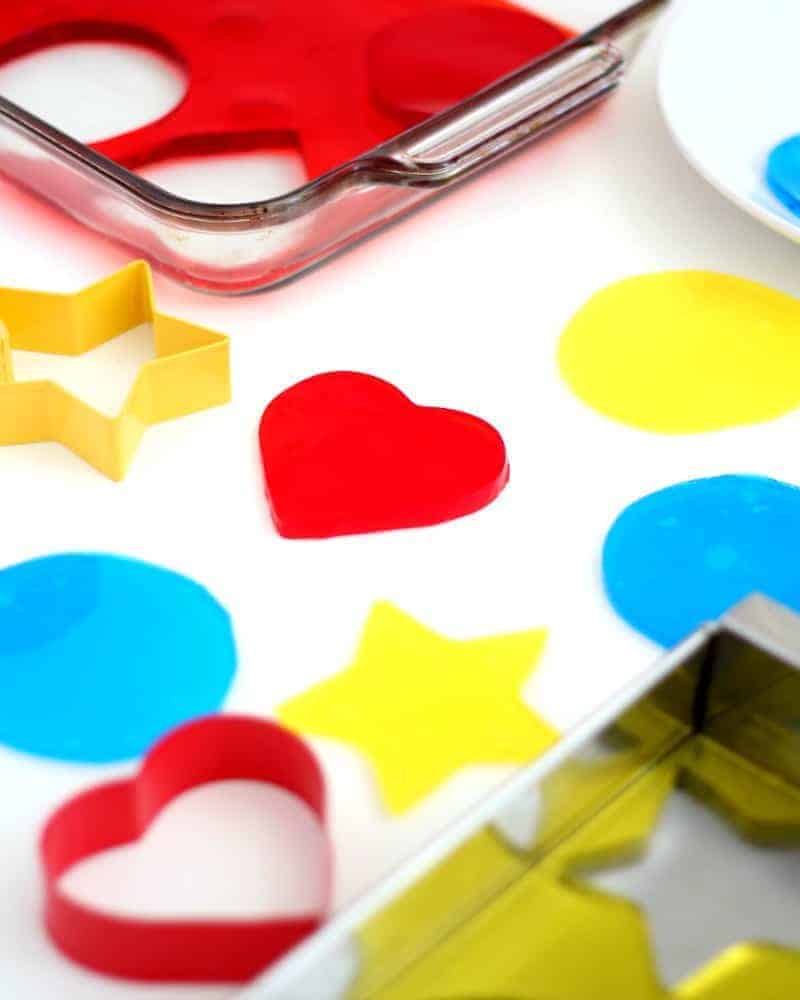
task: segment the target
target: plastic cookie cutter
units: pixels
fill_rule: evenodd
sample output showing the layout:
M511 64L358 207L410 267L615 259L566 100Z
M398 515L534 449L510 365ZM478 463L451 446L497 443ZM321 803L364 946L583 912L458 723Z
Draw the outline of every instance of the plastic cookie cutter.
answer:
M50 441L61 443L111 479L123 480L146 427L230 401L229 339L223 335L155 311L152 277L148 263L138 260L84 290L71 295L0 287L0 446ZM156 357L142 367L118 416L109 418L52 381L14 381L11 349L78 356L143 323L151 323Z
M250 979L320 926L328 910L332 883L332 853L327 838L322 859L327 893L318 913L250 920L182 919L153 920L119 916L78 902L60 888L60 879L73 865L97 853L138 840L170 802L190 789L208 783L234 779L264 782L283 788L307 804L325 829L326 795L323 773L313 753L302 740L273 722L243 716L221 715L199 719L170 732L149 752L137 776L90 788L64 804L47 822L40 845L46 888L45 927L56 946L71 959L96 971L140 981L241 982Z
M785 896L797 882L786 873L785 847L800 848L800 616L757 594L689 637L639 679L394 872L368 896L243 993L239 1000L298 1000L306 983L324 981L347 941L358 944L361 971L344 996L348 1000L463 1000L467 997L501 997L516 1000L575 1000L579 997L623 997L627 1000L779 1000L800 995L800 937L783 904L777 909L771 887L736 900L757 932L729 936L677 982L662 980L658 942L642 909L623 894L596 888L589 873L648 857L652 838L663 825L666 805L682 798L752 853L765 878L788 880ZM722 885L682 872L686 906L716 913L714 924L727 919L723 897L738 880L735 868ZM707 829L691 843L692 873L720 849L721 840ZM661 856L650 872L671 885L676 875ZM777 939L774 930L782 918L786 933Z

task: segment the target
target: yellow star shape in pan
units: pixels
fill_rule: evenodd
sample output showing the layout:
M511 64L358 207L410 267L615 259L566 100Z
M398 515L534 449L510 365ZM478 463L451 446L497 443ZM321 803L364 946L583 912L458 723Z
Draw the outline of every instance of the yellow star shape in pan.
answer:
M427 628L389 603L376 603L368 619L354 662L340 673L280 706L279 719L301 733L342 741L359 749L372 763L382 797L392 814L411 808L461 768L477 764L520 764L529 762L558 739L559 734L527 706L520 691L540 658L547 636L543 629L465 641L448 639Z
M607 755L575 756L550 775L529 799L537 819L528 844L509 840L505 829L494 820L363 926L357 934L363 962L353 996L380 996L382 1000L462 1000L480 997L520 1000L785 1000L800 996L800 950L762 941L736 943L669 990L658 974L647 910L623 895L616 895L592 881L592 874L647 856L675 793L691 794L696 805L713 811L761 852L770 845L779 849L800 844L800 799L792 782L707 735L688 736L669 713L649 702L633 709L615 724L614 737L625 736L624 749ZM759 698L760 709L770 709L753 725L752 704L720 714L713 725L718 736L739 741L739 749L768 747L774 759L791 760L792 731L771 724L771 711L787 713L777 719L796 719L797 700L785 685L777 685ZM651 876L683 885L668 869L676 847L696 852L696 825L682 832L666 828L671 850L656 849ZM736 885L758 877L759 858L751 856L724 866L718 857L707 869L726 867ZM678 907L665 918L691 923L689 912L704 909L702 886L686 895L686 915ZM748 904L758 890L751 882L734 919L748 921ZM715 840L714 851L728 853L732 844Z
M72 295L0 287L0 446L49 441L61 443L113 480L123 479L147 426L230 401L229 339L221 334L156 312L151 273L147 262L136 261L92 286ZM109 418L52 381L14 381L11 348L62 355L81 355L144 323L152 323L156 357L142 367L118 416Z

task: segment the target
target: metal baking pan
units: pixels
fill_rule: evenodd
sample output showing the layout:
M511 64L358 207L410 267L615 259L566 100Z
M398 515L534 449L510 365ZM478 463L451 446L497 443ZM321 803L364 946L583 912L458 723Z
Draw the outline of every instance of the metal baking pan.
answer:
M785 1000L800 995L800 647L800 617L765 598L754 595L717 623L703 628L658 663L655 668L440 837L402 869L240 995L241 1000L486 1000L584 1000L613 997L628 1000ZM629 870L638 860L647 891L638 904L608 888L608 872ZM660 832L667 814L700 817L700 826L683 832L684 853L674 866L675 831L665 840ZM666 922L648 923L660 900L671 900ZM664 975L664 966L684 970L677 980ZM728 850L746 863L727 866ZM735 936L741 926L753 930L744 941ZM763 868L765 888L752 888ZM713 888L709 872L722 872Z
M669 0L641 0L598 26L461 103L285 195L254 203L210 204L176 197L69 137L6 99L0 99L0 172L53 203L83 223L127 245L184 283L208 291L235 293L264 289L297 275L577 115L617 89L643 30Z

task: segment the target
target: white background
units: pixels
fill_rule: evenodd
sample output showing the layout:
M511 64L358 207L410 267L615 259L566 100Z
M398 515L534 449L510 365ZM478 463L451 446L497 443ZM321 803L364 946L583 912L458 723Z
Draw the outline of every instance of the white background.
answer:
M159 308L232 334L233 405L149 430L125 484L111 483L56 445L0 449L0 559L5 564L61 550L101 550L139 556L188 574L208 586L233 614L241 664L228 708L260 713L347 664L372 601L387 597L441 633L464 638L545 625L552 633L539 672L528 688L529 700L554 723L566 728L653 661L658 652L614 617L601 592L598 561L605 532L622 507L643 494L688 477L752 471L800 483L800 414L758 427L686 438L653 436L616 425L585 408L561 383L553 357L564 323L590 294L613 280L654 269L693 267L729 271L800 295L799 250L729 205L684 163L665 129L654 94L659 31L644 50L622 92L599 111L334 262L275 292L234 300L201 296L157 275ZM470 518L431 529L321 542L286 541L275 535L263 497L256 438L259 415L276 392L312 373L345 367L389 378L419 402L463 408L492 421L505 436L512 466L511 485L492 506ZM49 947L40 928L35 838L47 812L75 790L127 769L66 767L0 751L2 890L0 894L0 996L19 1000L216 999L230 990L116 985L76 970ZM243 859L302 870L312 833L266 844L256 834L273 813L275 802L220 789L197 794L169 820L183 828L152 861L147 908L164 910L208 875L206 903L233 912L249 905L235 889ZM336 850L336 904L349 901L504 776L501 769L468 771L399 821L383 815L366 765L346 748L317 744L330 777ZM170 72L135 76L142 57L96 52L0 71L0 89L92 139L165 110L181 91ZM0 181L0 284L71 291L105 275L130 259L124 251ZM230 200L269 194L296 169L290 162L268 171L255 159L209 177L170 167L169 182L211 197L230 184ZM177 849L204 817L217 823L222 812L241 834L236 849ZM581 28L611 12L609 0L550 0L536 5ZM108 357L118 401L142 356L135 344ZM107 868L86 873L83 890L99 901L117 884ZM98 88L109 79L109 66L129 67L111 74L115 99L101 101ZM70 86L88 88L91 104L76 102ZM286 821L299 830L304 820L286 808ZM56 366L53 375L82 378Z

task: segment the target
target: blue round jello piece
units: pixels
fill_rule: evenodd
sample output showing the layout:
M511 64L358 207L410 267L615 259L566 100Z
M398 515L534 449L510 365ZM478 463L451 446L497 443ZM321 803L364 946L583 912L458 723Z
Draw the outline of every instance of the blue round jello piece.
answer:
M646 496L626 508L614 523L605 541L602 564L605 589L614 609L635 629L664 646L672 646L705 622L717 619L739 601L757 591L800 612L800 488L768 478L745 475L730 475L685 482Z
M769 188L782 204L795 214L800 216L800 135L796 135L784 141L774 148L770 154L767 163L766 178Z
M102 763L125 760L142 754L163 734L184 721L219 709L235 675L236 651L229 614L205 589L186 577L143 562L108 555L64 554L33 560L0 571L0 743L17 750L62 761Z

